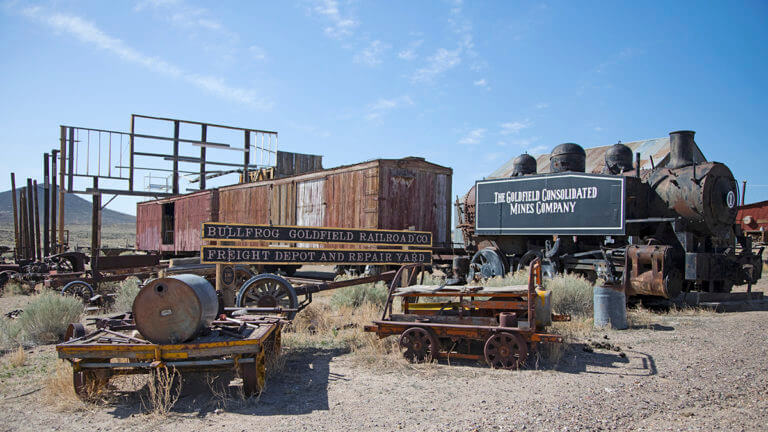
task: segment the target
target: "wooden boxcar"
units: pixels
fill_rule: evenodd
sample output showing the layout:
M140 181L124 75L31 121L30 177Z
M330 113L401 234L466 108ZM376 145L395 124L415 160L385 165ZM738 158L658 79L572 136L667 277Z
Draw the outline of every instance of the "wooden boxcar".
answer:
M447 246L450 241L452 169L428 162L421 158L410 157L401 159L381 159L309 173L254 183L244 183L167 199L139 203L137 211L137 248L141 250L156 250L180 254L200 251L200 223L205 220L236 223L386 229L412 229L433 232L433 246ZM197 207L193 216L187 208L187 201ZM168 219L172 211L176 211L173 224ZM170 235L163 227L175 229ZM179 210L189 212L182 215Z

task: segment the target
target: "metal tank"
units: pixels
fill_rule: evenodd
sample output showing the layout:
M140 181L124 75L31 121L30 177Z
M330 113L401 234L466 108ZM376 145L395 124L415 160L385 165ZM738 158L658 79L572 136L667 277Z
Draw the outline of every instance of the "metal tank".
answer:
M551 153L550 158L550 171L553 173L570 172L585 172L586 158L586 152L580 145L573 143L564 143L555 147Z
M605 172L616 175L629 171L634 170L633 161L633 153L631 148L621 143L617 143L607 150L605 154Z
M525 175L536 174L537 170L537 163L535 158L526 153L523 153L514 159L512 165L512 177L523 176Z
M211 324L218 312L218 299L214 287L203 277L190 274L183 274L156 279L147 284L140 290L133 303L132 310L137 329L148 341L159 344L169 344L185 342L192 339Z

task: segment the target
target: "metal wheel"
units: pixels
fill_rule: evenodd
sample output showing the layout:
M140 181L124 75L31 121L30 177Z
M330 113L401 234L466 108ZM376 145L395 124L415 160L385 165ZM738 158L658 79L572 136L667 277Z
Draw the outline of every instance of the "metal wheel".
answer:
M516 369L523 365L527 357L528 350L526 340L520 335L507 332L500 332L494 334L485 342L484 353L486 361L492 368L503 369Z
M404 357L412 363L416 363L431 362L437 358L440 348L439 342L433 333L426 329L419 327L411 327L401 334L399 341L399 345Z
M254 358L254 362L242 363L239 366L239 372L243 382L243 390L245 397L259 396L264 387L266 374L265 357L263 353L261 353Z
M85 336L86 333L83 324L79 323L70 323L66 331L64 340L67 341Z
M506 261L496 249L488 247L476 252L472 258L469 267L468 280L472 281L476 277L485 278L489 278L497 276L503 276L506 271Z
M88 302L94 295L94 291L90 284L83 281L72 281L67 284L62 288L61 293L63 295L69 295L78 297L84 301L84 302Z
M254 273L248 268L245 266L239 265L235 267L235 282L236 286L240 287L246 282L254 276Z
M277 275L271 274L262 274L253 277L244 283L238 293L236 300L236 306L241 307L281 307L285 309L296 309L298 306L298 300L295 291L289 282ZM288 319L293 319L297 312L284 312L283 315Z

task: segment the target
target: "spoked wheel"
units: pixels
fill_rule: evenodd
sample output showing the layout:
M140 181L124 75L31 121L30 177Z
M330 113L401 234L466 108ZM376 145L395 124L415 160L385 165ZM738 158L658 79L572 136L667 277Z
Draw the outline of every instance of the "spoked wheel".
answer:
M86 333L83 324L79 323L70 323L67 328L65 335L65 341L67 341L85 336Z
M491 336L485 343L484 352L486 361L491 367L499 369L516 369L522 366L526 360L528 351L525 339L520 335L507 332L500 332Z
M506 267L505 260L497 250L493 248L484 248L474 254L470 263L468 276L468 280L473 280L477 277L485 278L489 278L497 276L503 276L506 271Z
M271 274L262 274L253 277L244 283L238 293L235 304L239 307L281 307L285 309L296 309L298 306L298 300L295 291L289 282L277 275ZM293 319L296 314L296 311L282 313L288 319Z
M90 284L83 281L72 281L67 284L62 288L61 293L63 295L69 295L74 296L80 298L84 302L88 302L94 295L94 291Z
M439 342L432 332L420 327L411 327L401 334L399 341L399 345L404 357L412 363L418 363L431 362L437 358L440 348Z
M246 282L254 276L254 273L249 269L247 267L239 265L235 267L235 280L236 286L240 287Z
M253 362L243 363L239 364L239 372L243 382L243 390L245 397L259 396L264 387L266 374L265 357L263 353L261 353L255 357Z

